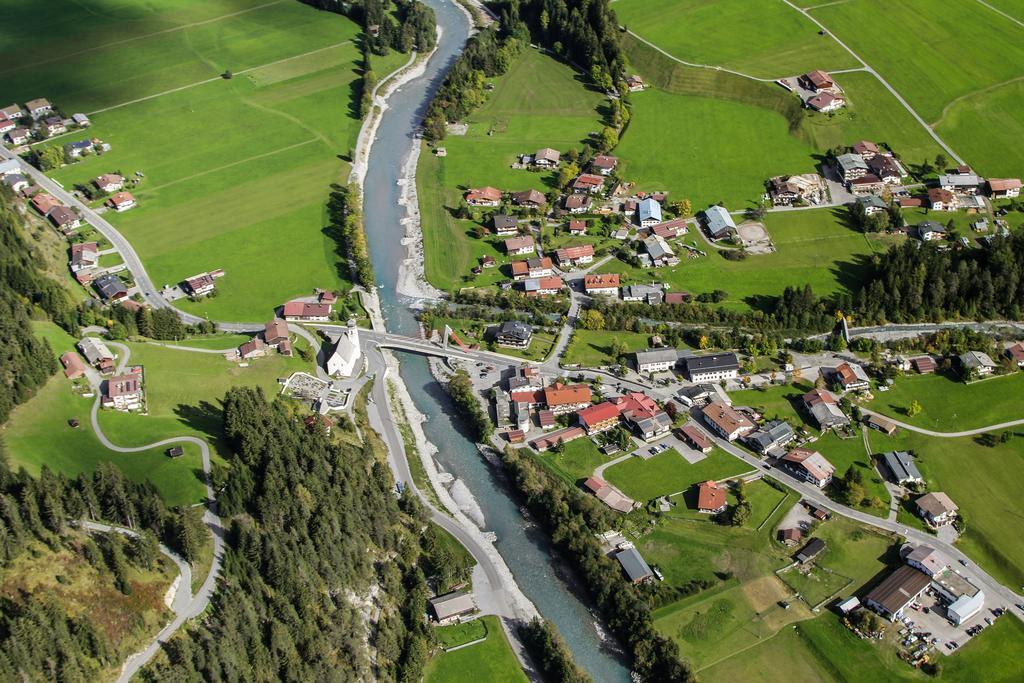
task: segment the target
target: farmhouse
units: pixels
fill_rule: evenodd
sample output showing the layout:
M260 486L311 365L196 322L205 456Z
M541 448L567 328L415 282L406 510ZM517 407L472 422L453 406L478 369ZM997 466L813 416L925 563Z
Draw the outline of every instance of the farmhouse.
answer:
M563 200L563 208L571 214L579 214L586 213L590 210L592 203L590 196L582 194L570 194Z
M563 280L556 276L551 277L533 278L523 281L523 290L526 296L536 297L537 296L550 296L557 295L564 286Z
M813 110L825 113L835 111L845 106L846 102L845 98L841 95L836 95L829 92L822 92L811 97L806 101L806 105Z
M819 425L819 429L823 430L840 427L844 427L850 424L850 420L838 406L835 396L827 390L816 388L803 395L802 400L805 408Z
M544 168L554 168L558 166L560 162L560 152L551 148L542 148L534 156L534 165Z
M286 321L276 318L265 324L263 335L263 340L266 345L271 348L278 348L282 345L288 344L290 348L290 340L288 327Z
M642 91L645 86L644 82L639 76L634 74L627 77L626 82L628 88L630 92Z
M979 376L985 376L993 374L998 367L988 354L978 351L969 351L959 356L960 366L965 374L975 373Z
M953 522L959 507L943 492L930 492L920 497L915 501L915 505L921 517L932 527L939 527Z
M832 381L836 383L845 391L864 389L869 387L869 379L863 368L859 364L855 364L844 362L832 370Z
M727 237L736 231L736 225L728 211L724 208L720 206L714 205L704 211L704 217L705 227L708 234L713 240L718 240Z
M587 221L578 219L573 219L568 222L568 231L571 235L578 236L585 235L587 231Z
M739 370L739 362L735 352L690 357L685 360L688 375L691 381L697 383L718 381L737 377Z
M835 163L836 169L844 181L849 182L862 177L868 174L869 169L863 157L859 154L847 153L839 155L835 158Z
M255 337L242 344L238 348L238 352L239 358L246 360L258 357L263 357L266 353L266 346L262 339Z
M988 179L989 195L994 199L1003 198L1015 198L1019 196L1023 182L1019 179Z
M438 596L429 600L430 609L437 623L443 625L454 623L461 617L476 612L476 607L471 594L464 592L453 592L444 595Z
M47 218L52 222L54 226L66 233L76 230L82 225L79 217L75 212L68 208L60 205L56 205L47 212Z
M678 218L660 223L649 228L650 234L665 239L672 239L687 233L688 229L685 218Z
M608 155L597 155L592 159L590 166L596 172L604 176L610 175L616 168L618 161L617 157Z
M576 266L592 262L594 257L594 246L587 244L583 245L567 247L556 250L556 258L560 266Z
M208 273L203 273L188 278L184 281L185 289L192 296L202 296L207 295L213 292L215 288L215 284L213 276Z
M79 158L83 155L91 151L93 146L91 141L87 140L83 140L79 141L74 141L63 146L67 154L72 158Z
M532 339L532 328L529 324L518 321L505 321L499 326L496 336L496 342L498 346L508 348L517 348L524 349L529 347Z
M513 235L518 233L518 218L502 214L495 214L492 219L494 230L497 235Z
M605 401L601 403L589 406L577 412L577 421L590 435L606 431L613 428L618 424L620 415L620 408L616 403Z
M747 444L754 450L760 453L765 454L782 448L795 439L796 435L792 428L787 422L780 420L775 420L766 424L750 434L746 438Z
M98 264L98 244L95 242L87 242L85 243L75 243L71 245L70 252L70 268L73 273L88 269L93 268Z
M634 584L639 584L649 580L653 577L653 573L646 562L635 547L630 547L618 551L615 556L630 582Z
M653 266L669 266L677 264L680 260L675 255L668 243L661 236L653 235L643 241L644 248Z
M132 194L125 192L118 192L111 197L108 201L108 204L117 211L120 212L128 210L136 206L136 201Z
M60 202L56 201L53 196L45 193L39 193L34 197L32 199L32 206L40 213L44 216L48 214L53 207L60 206Z
M917 227L917 236L923 241L933 241L944 240L947 235L947 230L943 225L934 221L922 221Z
M638 205L638 216L641 227L652 227L663 222L661 206L656 200L651 197L647 197L640 201Z
M356 373L357 363L362 359L358 331L354 319L349 319L345 328L338 338L331 355L328 359L326 365L326 370L329 375L334 376L351 377Z
M97 279L92 283L102 298L107 301L116 301L127 297L128 291L125 285L117 275L108 272Z
M937 211L952 211L957 208L957 204L955 196L951 191L941 188L929 188L927 192L928 201L931 209Z
M789 472L796 478L813 484L819 488L824 488L832 479L835 469L833 465L818 452L804 448L795 448L779 460L778 466Z
M796 527L789 527L791 528L779 529L778 536L779 540L784 543L784 545L792 547L799 543L802 539L802 533L800 529Z
M661 304L664 297L664 287L661 285L630 285L622 288L622 300L626 302L631 302L642 301L648 304L653 305Z
M635 353L635 360L638 373L644 374L668 371L674 367L678 361L679 355L675 349L653 349Z
M35 120L53 112L52 104L46 98L38 98L26 102L26 107L29 113Z
M885 453L882 457L882 461L892 481L900 486L909 483L919 484L923 483L924 479L915 464L912 456L907 451L893 451Z
M587 193L596 194L603 188L604 178L602 175L594 174L582 174L574 180L572 187L574 193Z
M508 255L520 255L533 254L535 251L535 242L532 236L527 235L507 239L503 241L503 247Z
M589 477L584 483L584 487L605 504L612 509L621 512L628 513L634 508L635 504L633 500L622 494L619 490L602 479L595 477Z
M76 125L83 128L87 128L91 125L91 121L87 115L83 113L75 113L72 115L72 119Z
M85 337L78 342L77 346L89 364L103 372L112 371L114 368L114 356L104 342L97 338L89 337Z
M464 197L467 204L473 206L496 207L501 203L502 191L492 187L488 186L477 189L470 189Z
M13 104L0 109L0 114L12 120L20 119L26 115L26 113L18 104Z
M836 88L836 85L831 77L827 72L820 70L813 70L798 77L798 84L803 88L812 92L830 91Z
M934 359L930 356L921 356L911 359L910 362L912 367L918 374L930 374L935 372L937 368L937 365Z
M779 176L770 179L768 183L769 192L774 206L788 206L799 201L804 201L814 204L820 203L825 197L825 183L821 176L816 174L799 174L801 175Z
M713 448L713 442L693 423L688 423L679 429L679 435L691 448L705 454L710 452Z
M706 422L712 430L730 442L754 430L756 425L744 415L728 405L716 400L704 407L702 413Z
M534 189L530 189L524 191L513 193L511 197L513 204L528 208L538 208L542 206L546 203L546 198L544 194Z
M727 491L725 487L712 480L699 483L698 490L697 509L699 513L714 514L723 512L728 507L727 498Z
M102 405L106 408L111 408L122 411L137 410L141 408L142 394L142 383L141 368L134 368L127 374L112 376L105 384L105 392L102 398Z
M124 178L117 174L103 174L93 179L93 184L100 190L107 193L114 192L122 189L124 185Z
M906 565L902 565L885 578L882 582L866 595L864 599L864 604L871 609L890 621L894 621L903 615L903 611L920 596L931 583L931 577L913 567Z
M589 275L584 276L584 289L587 295L604 295L617 296L620 282L620 274L607 274Z
M861 156L865 161L869 161L879 154L879 147L875 143L865 140L861 140L851 146L852 152Z
M1006 349L1005 354L1017 367L1024 367L1024 344L1017 342Z
M538 278L551 276L553 272L553 263L551 257L541 257L515 261L511 263L513 279L517 281L528 278Z
M669 433L672 421L666 412L662 410L654 400L641 392L631 392L614 400L619 408L621 416L639 437L648 442L661 438Z
M973 195L977 193L981 185L981 179L976 175L972 173L958 173L939 176L938 185L942 189L960 194Z
M880 179L883 183L893 185L899 185L904 174L900 167L894 159L887 155L879 155L871 157L867 162L868 166L871 173Z
M282 316L286 321L295 322L326 322L330 320L331 310L331 306L327 304L315 303L300 301L291 301L284 304L282 311Z
M69 379L76 379L83 376L86 372L86 367L81 358L78 354L72 351L64 352L60 357L60 361L64 369L65 376Z

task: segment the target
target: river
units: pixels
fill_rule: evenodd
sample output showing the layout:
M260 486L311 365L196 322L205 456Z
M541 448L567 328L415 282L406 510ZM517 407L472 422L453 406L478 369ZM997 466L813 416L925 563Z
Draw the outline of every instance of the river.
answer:
M473 442L462 431L447 396L431 376L425 359L408 354L401 356L401 374L417 407L428 419L424 426L426 436L438 449L437 459L445 469L463 481L473 494L485 515L486 529L497 534L497 548L511 570L521 590L561 632L579 664L597 681L629 681L628 669L603 646L588 608L559 577L546 536L538 528L527 528L508 491L479 454ZM413 132L421 120L427 103L463 46L471 28L468 18L451 0L423 0L435 11L441 34L439 45L423 75L392 93L370 153L364 187L364 218L369 247L380 287L380 300L388 331L416 336L418 329L410 301L396 294L400 262L406 254L402 245L404 208L400 206L397 179L413 147Z

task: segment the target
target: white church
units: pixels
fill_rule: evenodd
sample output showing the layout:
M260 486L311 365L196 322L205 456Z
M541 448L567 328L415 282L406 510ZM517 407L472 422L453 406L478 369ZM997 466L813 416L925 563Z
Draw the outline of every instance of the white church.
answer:
M354 319L350 319L345 330L340 336L334 349L326 364L326 371L330 376L350 377L355 374L357 366L361 359L361 351L359 343L358 329Z

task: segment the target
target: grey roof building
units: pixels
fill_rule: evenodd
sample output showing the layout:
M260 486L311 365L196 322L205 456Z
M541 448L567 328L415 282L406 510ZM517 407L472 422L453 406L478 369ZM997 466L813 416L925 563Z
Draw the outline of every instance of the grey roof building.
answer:
M529 345L532 335L532 328L529 324L518 321L505 321L500 326L497 333L497 341L499 345L504 345L522 347Z
M868 165L860 154L845 153L836 157L836 162L844 177L862 175L866 174L868 170Z
M748 444L758 452L765 453L774 448L781 448L793 440L796 436L791 426L786 422L779 420L774 420L746 437Z
M736 353L721 353L708 355L688 357L686 361L687 372L693 382L712 381L735 377L739 370L740 365Z
M94 286L104 300L114 300L126 297L128 292L127 288L123 282L118 276L109 273L101 276L94 281Z
M870 215L887 209L887 205L878 195L867 195L856 198L856 202L860 205L864 207L866 213Z
M795 556L796 560L801 563L805 563L814 558L826 549L826 543L819 538L812 538Z
M656 261L674 256L674 253L666 241L660 236L655 235L645 239L643 243L647 252L652 259Z
M629 548L618 551L615 556L632 583L639 583L649 578L654 575L649 566L640 554L635 548Z
M429 601L430 606L435 615L435 618L440 622L449 621L459 616L473 612L476 608L471 595L465 592L454 592L448 594L436 597Z
M710 207L704 211L705 222L707 231L712 237L717 239L723 237L736 230L736 225L728 211L723 207L715 205Z
M625 301L644 301L649 304L661 304L664 298L664 288L660 285L629 285L622 288L622 299Z
M639 203L638 210L639 218L641 225L648 223L658 223L662 222L662 213L660 204L652 198L649 197L644 199Z
M636 353L636 363L639 372L643 373L653 371L661 371L669 369L675 365L679 358L678 353L675 349L652 349L654 350L641 351Z
M922 482L923 478L914 461L913 457L907 451L892 451L884 454L882 459L886 468L892 477L893 481L898 484L902 484L906 482Z

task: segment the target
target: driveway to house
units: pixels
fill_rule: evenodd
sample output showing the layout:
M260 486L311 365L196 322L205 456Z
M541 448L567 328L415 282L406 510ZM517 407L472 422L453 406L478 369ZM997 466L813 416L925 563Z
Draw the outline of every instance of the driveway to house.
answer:
M94 386L96 394L90 418L92 428L102 445L109 450L120 453L134 453L176 444L188 443L195 445L200 449L206 489L206 508L204 512L203 521L211 533L213 541L213 557L209 572L198 591L191 596L191 573L187 580L183 579L175 599L175 618L142 650L128 657L117 680L126 682L157 654L163 644L169 640L185 622L200 615L206 610L215 589L224 555L224 529L218 514L217 505L210 479L211 463L209 446L204 440L190 436L175 437L136 447L125 447L114 444L103 432L98 419L101 397L101 387L97 382ZM108 340L107 345L120 351L117 373L121 373L128 364L132 353L128 346ZM181 596L181 592L188 592L188 602Z
M883 417L898 426L906 430L934 437L943 438L956 438L977 435L997 430L1010 428L1015 426L1024 425L1024 418L969 430L954 432L939 432L915 426L895 419L887 415L862 407L861 409L863 413Z

